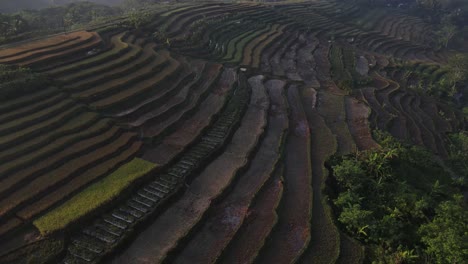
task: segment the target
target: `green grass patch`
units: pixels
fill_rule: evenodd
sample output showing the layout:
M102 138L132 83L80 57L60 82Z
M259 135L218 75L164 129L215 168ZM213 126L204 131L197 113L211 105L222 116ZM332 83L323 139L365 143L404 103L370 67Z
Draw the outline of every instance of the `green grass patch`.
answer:
M126 188L133 182L146 174L158 165L138 158L136 158L122 166L112 173L103 179L91 185L60 206L37 219L33 223L43 235L49 234L65 228L104 204L114 199Z
M234 55L235 50L236 52L236 45L238 42L239 41L247 36L253 32L255 31L253 30L249 30L234 38L229 41L227 47L227 51L226 55L221 59L226 60L230 60Z
M250 36L247 37L242 39L236 46L236 51L234 55L234 58L230 61L228 62L236 63L240 62L242 59L244 54L244 50L246 47L246 45L256 38L258 38L265 34L269 32L272 26L268 26L262 30L253 32ZM251 49L249 55L250 57L251 55Z

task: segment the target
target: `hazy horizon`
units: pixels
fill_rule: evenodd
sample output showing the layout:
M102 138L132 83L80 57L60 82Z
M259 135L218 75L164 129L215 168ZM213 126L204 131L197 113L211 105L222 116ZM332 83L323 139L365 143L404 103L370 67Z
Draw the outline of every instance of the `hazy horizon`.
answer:
M115 5L122 3L125 0L14 0L16 1L8 0L0 0L0 13L10 13L19 11L23 9L37 9L44 8L55 5L61 5L70 3L75 2L81 2L86 1L98 3L100 4Z

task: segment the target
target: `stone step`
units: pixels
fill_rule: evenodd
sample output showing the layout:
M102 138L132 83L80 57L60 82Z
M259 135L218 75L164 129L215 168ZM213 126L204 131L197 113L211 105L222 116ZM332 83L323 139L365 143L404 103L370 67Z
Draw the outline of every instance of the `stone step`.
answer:
M209 154L212 150L211 148L207 148L201 145L197 145L194 149L190 150L189 153L193 153L197 155L205 156Z
M165 187L159 184L153 182L149 184L148 187L150 187L155 190L165 194L168 194L169 193L171 189Z
M217 134L225 136L228 129L227 128L229 127L225 126L216 126L218 127L213 128L209 133Z
M197 149L193 149L188 152L187 156L191 156L199 158L202 158L208 154L209 152L205 150Z
M72 255L73 256L86 261L86 262L90 262L94 260L97 256L97 254L85 248L79 247L75 245L71 245L68 249L68 253Z
M125 205L124 205L119 208L119 210L122 212L128 214L134 217L139 219L140 218L144 216L144 213L141 211Z
M166 184L168 183L163 180L159 179L158 179L154 181L150 184L157 186L155 185L162 187L160 188L164 188L164 190L168 190L169 191L173 189L174 185L175 184Z
M202 141L216 144L219 144L223 142L223 139L215 138L206 136L202 138Z
M177 183L177 181L172 179L172 178L165 175L163 179L163 176L159 177L158 179L153 182L156 183L168 189L172 189Z
M189 165L181 163L182 162L177 162L179 163L175 164L175 167L178 168L184 169L188 171L192 169L193 169L194 166Z
M139 211L143 213L147 213L149 210L149 206L146 205L136 201L132 200L128 200L126 204L131 208L132 208Z
M202 160L206 155L195 154L192 152L190 152L186 154L183 158L184 160L188 160L192 162L198 162Z
M220 132L216 131L212 131L208 133L207 136L212 137L223 139L224 139L225 135L226 137L225 133Z
M207 148L211 148L212 150L216 148L219 145L216 143L211 142L203 141L200 143L203 147Z
M114 226L123 230L127 229L128 228L128 224L127 222L115 217L111 215L105 215L102 219L106 222Z
M151 208L153 207L155 203L152 201L148 199L138 195L136 195L132 197L132 201L133 199L134 201L144 205L149 208Z
M109 244L112 244L116 242L118 238L118 236L113 235L103 230L92 226L93 227L85 227L82 231L83 234L90 236Z
M195 168L197 164L198 160L192 158L184 157L183 160L180 161L181 164L189 166Z
M75 245L76 246L84 248L95 253L100 253L104 251L105 245L100 241L94 238L86 236L87 235L82 235L75 237L71 238L71 243Z
M95 223L95 226L109 233L118 237L122 236L124 231L124 230L109 223L104 221L105 220L99 220L99 221Z
M165 197L165 193L163 193L149 186L145 186L143 190L152 195L153 196L158 197L156 198L163 199Z
M81 234L75 234L75 236L86 235L93 239L95 239L104 245L104 252L98 253L99 257L105 254L126 234L133 229L129 227L136 223L138 219L142 219L151 214L161 200L172 194L176 190L182 186L182 182L188 177L192 170L207 159L214 150L219 148L223 144L226 137L233 127L233 123L238 122L244 107L248 103L246 99L239 100L243 97L249 98L248 92L239 90L230 101L230 104L219 117L217 122L211 127L198 143L186 150L181 159L174 164L156 179L150 183L145 185L141 188L128 200L124 204L117 207L109 214L103 215L96 219L93 225L81 229ZM72 256L69 253L65 259L74 261ZM77 261L82 258L76 257Z
M184 176L189 171L185 168L173 167L172 168L168 170L168 175L170 175L176 178L180 178Z
M114 210L111 215L116 218L126 222L130 224L131 224L135 222L135 217L130 214L124 212L120 210Z
M159 197L143 189L139 189L141 190L138 190L137 195L141 197L151 201L151 202L156 203L159 201Z

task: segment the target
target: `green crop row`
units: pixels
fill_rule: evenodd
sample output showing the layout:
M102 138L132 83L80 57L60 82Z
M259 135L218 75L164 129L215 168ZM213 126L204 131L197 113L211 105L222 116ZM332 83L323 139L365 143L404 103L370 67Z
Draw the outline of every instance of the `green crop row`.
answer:
M39 230L43 234L47 234L65 228L78 219L116 197L133 182L153 170L157 165L141 159L135 158L130 162L122 166L102 180L96 183L91 185L75 196L57 208L35 220L33 223Z

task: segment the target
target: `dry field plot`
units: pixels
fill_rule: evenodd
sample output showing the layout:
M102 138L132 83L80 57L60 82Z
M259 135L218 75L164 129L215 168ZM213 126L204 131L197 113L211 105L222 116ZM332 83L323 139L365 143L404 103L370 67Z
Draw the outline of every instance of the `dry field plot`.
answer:
M444 143L447 133L465 127L463 116L440 102L405 88L403 74L390 68L396 65L394 58L412 63L418 71L440 78L445 74L438 65L446 60L445 55L425 46L430 26L419 19L400 14L382 13L368 14L352 5L329 1L314 1L305 3L272 3L268 4L224 3L186 4L156 12L153 20L139 30L123 28L100 35L94 32L82 31L48 37L0 50L0 63L30 67L53 79L51 86L25 93L0 104L0 259L14 257L19 248L25 249L51 238L63 241L64 248L56 257L60 263L97 263L105 260L114 263L212 263L361 263L363 254L360 245L338 230L323 188L329 173L324 165L329 156L379 147L372 137L372 129L386 130L398 138L425 146L442 156L448 155ZM366 86L346 90L341 81L355 76L358 71L371 80ZM150 37L157 30L166 30L168 42ZM101 52L87 53L95 48Z

